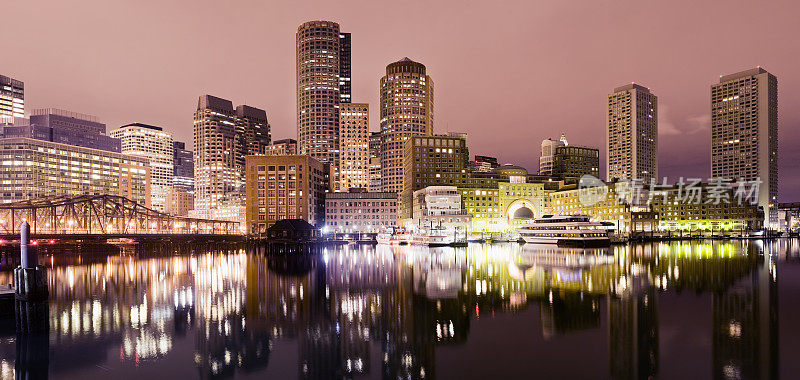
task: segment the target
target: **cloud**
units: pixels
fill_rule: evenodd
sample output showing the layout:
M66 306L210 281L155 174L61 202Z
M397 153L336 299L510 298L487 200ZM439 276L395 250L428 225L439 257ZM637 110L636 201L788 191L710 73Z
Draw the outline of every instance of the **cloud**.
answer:
M690 135L710 129L711 119L710 114L694 115L684 117L680 123L680 127L674 122L669 112L670 108L668 106L661 104L658 109L659 117L658 123L659 135L667 135L671 136L688 134Z

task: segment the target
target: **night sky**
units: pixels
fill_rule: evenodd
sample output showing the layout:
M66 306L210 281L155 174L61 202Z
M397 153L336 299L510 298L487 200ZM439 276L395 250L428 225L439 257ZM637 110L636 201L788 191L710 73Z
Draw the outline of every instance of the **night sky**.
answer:
M207 93L267 110L274 138L296 138L295 93L295 33L301 22L322 19L340 22L343 31L353 33L353 101L371 103L371 130L379 130L379 81L387 64L406 56L425 64L435 83L436 132L468 131L471 154L497 155L502 162L514 162L536 172L540 140L566 133L570 143L605 148L606 96L613 88L633 81L649 87L659 98L659 173L677 181L677 176L708 177L710 170L710 87L720 76L761 65L779 78L780 201L800 201L800 155L795 148L800 140L800 24L800 2L794 1L443 1L299 1L137 1L124 2L3 1L0 25L0 73L25 82L26 109L53 107L97 115L111 129L132 121L159 125L191 145L192 119L198 96Z

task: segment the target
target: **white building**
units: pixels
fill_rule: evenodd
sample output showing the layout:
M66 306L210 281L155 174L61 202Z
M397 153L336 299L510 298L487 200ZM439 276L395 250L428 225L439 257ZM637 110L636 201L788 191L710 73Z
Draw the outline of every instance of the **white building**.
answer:
M453 186L430 186L413 192L413 228L428 228L434 226L442 226L448 229L459 228L467 228L471 222L471 215L464 210L461 197L457 187Z
M121 153L144 158L149 161L151 181L151 205L155 210L165 212L167 201L173 186L174 163L173 137L171 133L163 131L161 127L138 123L131 123L110 132L110 137L121 139Z
M649 89L634 83L613 89L613 93L608 95L606 170L607 179L617 178L640 179L648 183L653 178L658 178L657 140L658 136L657 107L657 96L651 93Z
M760 180L758 203L764 210L765 218L764 226L774 229L778 227L777 201L778 191L778 101L777 78L762 68L756 68L720 77L719 83L711 85L711 116L712 130L711 153L711 176L715 178L742 179L748 182Z

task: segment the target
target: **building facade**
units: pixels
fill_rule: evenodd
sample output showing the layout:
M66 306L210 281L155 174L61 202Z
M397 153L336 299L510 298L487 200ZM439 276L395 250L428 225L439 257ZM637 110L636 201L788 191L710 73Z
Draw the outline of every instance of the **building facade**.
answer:
M386 229L398 226L397 194L389 192L372 193L368 192L341 192L325 194L325 226L335 231L344 233L357 232L376 233Z
M32 111L30 119L15 118L13 126L4 126L2 135L7 138L29 138L114 152L121 152L121 141L106 134L106 125L100 122L96 116L89 115L63 110L49 108L51 109L36 109Z
M599 177L599 149L590 147L570 145L563 133L559 140L546 139L542 141L539 162L539 175L562 178L565 177L581 177L584 175L590 175L595 177Z
M146 207L150 207L150 174L149 161L144 158L107 151L26 138L0 138L0 196L3 202L9 202L57 196L100 195L117 195L126 197Z
M487 156L481 155L475 155L474 160L469 162L469 171L475 173L485 173L490 172L494 169L500 166L496 157Z
M144 158L149 162L151 183L151 207L157 211L165 212L167 201L173 186L174 164L173 137L171 133L163 131L161 127L138 123L131 123L110 132L111 137L121 140L121 150L123 154Z
M369 165L368 169L369 175L369 179L368 190L371 192L380 192L382 188L381 181L381 132L370 132L369 139Z
M247 232L251 234L263 235L270 226L280 219L302 219L314 225L321 225L324 220L325 181L322 164L314 158L303 155L291 156L250 156L246 157L247 183L246 212Z
M658 161L657 156L658 130L657 97L646 87L634 83L616 88L613 93L608 95L606 171L607 180L614 178L640 179L647 183L652 179L658 178Z
M727 178L736 181L741 180L750 182L760 180L758 204L765 210L765 225L773 229L777 228L778 165L778 99L777 78L760 67L728 75L721 76L718 83L711 86L711 122L712 126L711 141L711 178Z
M401 219L412 218L412 196L415 191L431 186L462 186L469 177L467 170L469 159L469 153L466 140L466 134L458 133L451 133L447 135L419 136L410 136L405 145L403 169L404 178L400 201Z
M192 216L202 218L223 218L244 223L245 189L245 156L251 153L264 154L269 143L269 125L267 121L266 112L260 109L244 105L234 108L231 101L209 95L204 95L199 98L197 110L194 114L194 122L195 206Z
M173 144L173 186L176 187L181 188L190 193L194 194L194 162L193 151L187 150L184 142L174 141Z
M24 82L6 76L0 75L0 121L7 120L13 120L13 118L23 118L25 115L24 100Z
M186 190L185 188L177 186L173 186L170 191L166 201L165 212L172 215L181 216L188 216L190 211L194 209L194 194Z
M404 58L399 61L391 63L386 67L386 75L381 78L380 85L381 171L382 190L386 192L402 192L404 179L403 168L404 163L403 156L406 143L411 137L432 135L434 131L434 86L433 81L426 71L425 65L413 61L408 58Z
M340 114L339 139L341 145L340 152L340 191L345 192L352 188L368 188L369 182L369 105L365 103L341 103L339 110Z
M332 189L338 191L339 177L339 105L343 99L350 101L350 33L341 33L339 23L328 21L311 21L300 25L296 34L297 121L299 154L307 155L323 163L331 165Z
M297 141L293 139L284 139L273 141L266 149L265 154L273 156L292 155L297 155L298 153L297 147L298 149Z
M413 216L410 228L422 228L422 229L441 226L449 230L457 229L466 231L471 223L471 216L463 208L462 199L457 187L453 186L429 186L413 192Z

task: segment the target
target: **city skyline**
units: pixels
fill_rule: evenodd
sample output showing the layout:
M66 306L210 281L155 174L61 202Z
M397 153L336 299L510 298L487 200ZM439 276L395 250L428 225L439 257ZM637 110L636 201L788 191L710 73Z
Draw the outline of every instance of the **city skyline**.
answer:
M800 141L794 127L800 123L800 115L789 112L800 104L800 74L791 64L799 59L781 43L783 36L796 35L798 27L792 21L782 22L792 12L778 4L765 4L761 12L749 12L750 7L697 5L691 14L683 14L679 5L662 6L627 3L598 8L593 5L509 5L508 10L484 9L477 5L456 11L456 26L444 27L430 21L446 15L444 4L432 4L429 15L420 16L408 9L384 16L376 5L362 6L356 14L348 7L314 3L291 10L200 7L177 19L178 28L153 14L147 5L128 5L107 11L150 20L155 26L144 35L114 30L109 33L126 51L94 34L87 36L83 24L41 34L54 42L45 49L28 35L2 42L2 48L20 58L8 63L3 74L25 82L25 109L57 107L99 116L112 129L134 120L162 126L175 134L176 140L191 141L191 110L198 95L209 93L267 110L275 139L296 137L294 93L295 33L299 24L314 19L337 21L352 37L352 98L372 104L370 131L378 130L379 80L386 65L405 56L425 64L437 78L437 132L462 131L469 133L471 154L497 155L500 161L518 164L534 171L539 155L532 149L544 138L565 131L576 144L604 148L605 97L610 89L628 82L646 83L659 97L659 174L675 181L678 176L707 178L710 174L710 87L720 76L762 66L780 78L779 127L780 202L792 201L800 195L800 170L793 168L791 146ZM196 38L226 39L225 51L254 43L265 48L251 60L238 62L228 57L186 61L193 56L184 53ZM275 18L274 22L242 23L210 37L201 33L202 21L217 13L228 16ZM641 50L633 60L624 55L608 60L612 34L636 29L629 42ZM717 41L708 30L747 20L753 32L733 39ZM21 23L41 15L23 4L10 4L8 10L17 16L1 27L21 31ZM545 16L571 13L588 26L577 30L554 24ZM59 19L36 19L59 27L62 19L82 20L81 6L57 12ZM84 54L86 46L103 46L91 53L94 60L51 59L50 54ZM409 32L391 38L391 44L375 43L404 23L412 22ZM648 23L636 17L656 10L662 18ZM491 67L482 79L466 81L480 68ZM678 32L667 21L679 16L685 26ZM479 33L472 25L486 15ZM93 20L91 27L103 27L106 20ZM469 39L471 49L457 48ZM743 44L753 47L748 50L732 49ZM615 16L618 9L626 8L625 16ZM147 48L128 47L136 41ZM508 135L496 137L497 127ZM586 112L573 112L578 103ZM235 80L240 76L254 79L250 81ZM526 75L510 75L514 70Z

